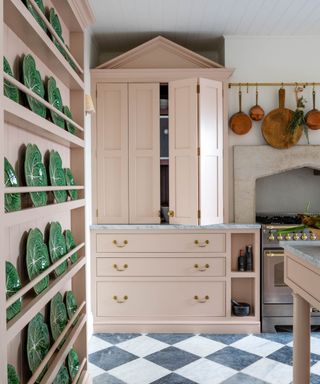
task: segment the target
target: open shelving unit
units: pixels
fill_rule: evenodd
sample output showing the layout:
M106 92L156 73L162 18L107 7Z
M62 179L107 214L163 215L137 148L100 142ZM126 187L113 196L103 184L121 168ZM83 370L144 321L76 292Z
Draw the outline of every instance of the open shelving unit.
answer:
M235 300L239 302L244 302L250 304L251 310L249 316L242 317L234 316L231 307L230 314L230 319L241 323L245 323L248 325L248 329L251 333L250 324L260 324L260 237L260 230L249 230L233 231L230 235L230 270L229 275L230 277L231 299ZM253 271L247 271L241 272L237 270L238 261L238 257L241 250L245 251L246 245L252 245L253 259ZM260 332L260 325L258 330L255 332Z
M5 346L0 349L0 384L7 384L7 363L14 365L22 384L33 384L44 367L48 365L47 371L41 380L42 384L51 384L72 347L77 351L80 361L80 369L72 383L89 383L90 379L87 370L87 340L86 271L87 257L85 253L85 192L84 69L84 52L85 30L93 21L93 15L88 0L43 0L47 15L49 8L54 7L61 22L64 40L70 50L65 49L67 55L74 65L70 64L57 48L51 39L50 34L54 36L62 47L66 47L43 14L40 15L48 29L47 33L41 28L22 0L0 0L0 26L2 31L0 45L0 174L4 174L3 160L6 156L15 169L20 187L6 188L3 181L0 185L0 243L2 247L0 267L1 294L0 299L0 334ZM6 78L19 89L21 95L30 95L39 101L39 97L21 83L21 64L23 55L31 53L34 58L43 81L50 76L54 77L60 90L64 104L70 107L74 118L70 119L63 115L64 120L70 122L76 129L74 134L62 129L49 120L38 115L30 110L23 101L19 104L3 96L3 83ZM49 352L33 375L28 368L26 348L27 325L38 312L42 313L49 328L49 304L54 295L59 292L63 295L66 290L72 290L77 299L78 309L58 339L50 344ZM48 223L59 221L63 229L71 229L77 246L30 282L27 276L25 261L27 235L30 229L39 228L44 234L47 243ZM58 151L62 159L63 167L71 169L76 182L75 187L28 187L24 185L23 168L23 148L29 143L36 144L43 156L51 150ZM24 202L30 192L45 192L50 196L54 190L78 190L78 199L58 204L49 199L48 204L37 208L23 203L22 210L6 213L4 207L4 193L20 193ZM17 268L23 287L6 301L6 285L5 261L9 261ZM21 312L7 322L6 317L6 309L19 298L23 299ZM73 264L69 262L66 272L57 277L53 277L53 270L69 259L77 251L79 259ZM49 285L40 295L35 295L33 288L40 280L49 275ZM14 72L14 79L3 72L3 55L7 58ZM40 99L47 109L62 114L44 100ZM35 0L29 0L35 11L39 10ZM66 341L59 350L62 340Z

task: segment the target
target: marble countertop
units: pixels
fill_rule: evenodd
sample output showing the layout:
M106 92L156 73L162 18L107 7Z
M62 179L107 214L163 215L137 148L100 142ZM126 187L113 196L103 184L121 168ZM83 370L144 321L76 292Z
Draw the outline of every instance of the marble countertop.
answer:
M320 241L297 241L295 242L280 242L280 246L291 253L295 256L305 261L310 263L320 269Z
M237 224L232 223L228 224L224 224L204 225L178 225L172 224L168 225L164 224L159 225L145 224L133 224L129 225L121 224L123 225L117 224L105 224L91 225L90 228L92 230L210 230L246 229L260 229L262 225L258 224Z

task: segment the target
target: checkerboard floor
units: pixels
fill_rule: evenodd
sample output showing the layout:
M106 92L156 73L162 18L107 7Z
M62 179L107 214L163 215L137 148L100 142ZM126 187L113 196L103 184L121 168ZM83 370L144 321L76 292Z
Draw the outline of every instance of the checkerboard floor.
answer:
M117 334L97 333L92 338L89 344L89 368L94 384L221 384L290 384L292 380L292 333L246 335L242 334L172 334L152 333L148 334L122 333ZM311 384L320 384L320 334L313 333L311 339Z

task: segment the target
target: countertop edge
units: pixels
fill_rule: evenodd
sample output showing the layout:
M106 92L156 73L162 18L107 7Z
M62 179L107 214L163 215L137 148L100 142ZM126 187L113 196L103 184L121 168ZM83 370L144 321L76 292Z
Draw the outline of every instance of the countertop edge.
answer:
M289 252L295 256L305 261L318 268L320 268L320 241L297 241L295 242L280 242L280 246L284 247L284 250Z
M244 229L260 229L262 225L258 224L239 224L231 223L229 224L200 225L199 226L193 225L177 225L173 224L169 225L143 224L133 224L129 225L123 224L96 224L90 226L90 230L151 230L205 230Z

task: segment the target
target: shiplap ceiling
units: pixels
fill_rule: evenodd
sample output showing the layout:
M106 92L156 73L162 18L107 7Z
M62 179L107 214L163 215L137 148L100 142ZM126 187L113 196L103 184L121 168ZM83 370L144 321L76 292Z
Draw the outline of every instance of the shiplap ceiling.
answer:
M93 33L100 48L116 52L125 51L146 41L151 38L160 34L191 49L207 51L214 45L222 35L320 35L320 0L90 0L96 16L96 23L93 27Z

